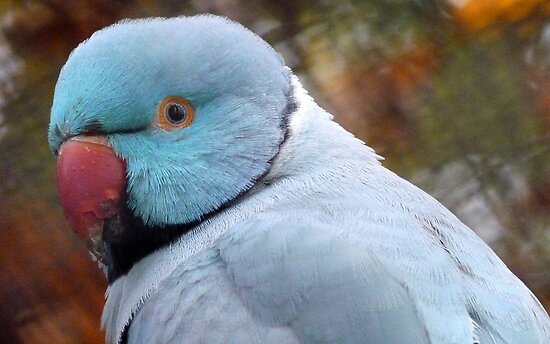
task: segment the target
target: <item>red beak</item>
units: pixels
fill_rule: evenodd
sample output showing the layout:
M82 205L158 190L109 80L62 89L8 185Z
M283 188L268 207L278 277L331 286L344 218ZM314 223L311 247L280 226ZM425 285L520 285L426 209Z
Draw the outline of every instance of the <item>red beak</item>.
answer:
M73 231L82 238L87 240L91 250L101 261L103 259L95 252L99 243L102 247L102 235L104 220L116 216L123 201L123 194L126 182L126 169L125 162L115 154L105 137L97 136L88 136L81 135L72 138L64 143L61 147L57 163L57 177L58 189L64 213Z

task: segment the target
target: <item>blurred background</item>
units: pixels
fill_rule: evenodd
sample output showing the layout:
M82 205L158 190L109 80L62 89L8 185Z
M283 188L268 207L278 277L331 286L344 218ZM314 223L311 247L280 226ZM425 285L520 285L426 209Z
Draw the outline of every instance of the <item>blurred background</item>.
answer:
M322 106L334 114L336 120L387 158L383 164L431 193L474 229L500 255L509 267L531 288L548 310L550 306L550 1L536 0L366 0L331 1L311 0L277 1L210 0L192 1L105 0L66 1L62 0L0 0L0 263L0 343L100 343L104 338L98 327L107 282L62 218L55 187L54 159L47 146L46 133L55 80L70 51L94 31L124 18L187 15L206 12L224 15L246 25L274 46Z

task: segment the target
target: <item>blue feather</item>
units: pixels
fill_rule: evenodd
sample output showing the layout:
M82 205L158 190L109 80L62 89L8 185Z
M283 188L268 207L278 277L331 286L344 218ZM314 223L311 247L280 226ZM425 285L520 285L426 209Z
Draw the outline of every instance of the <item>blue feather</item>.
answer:
M98 130L106 134L116 153L128 163L128 207L147 224L159 226L192 222L219 208L253 186L254 182L269 169L269 163L278 151L285 134L285 111L291 93L290 74L279 55L268 45L247 29L214 16L200 16L190 18L152 19L124 21L96 33L73 52L61 72L55 92L49 135L50 148L55 152L63 140L76 135ZM188 99L197 111L193 125L176 132L163 132L151 125L158 106L167 96L178 96Z

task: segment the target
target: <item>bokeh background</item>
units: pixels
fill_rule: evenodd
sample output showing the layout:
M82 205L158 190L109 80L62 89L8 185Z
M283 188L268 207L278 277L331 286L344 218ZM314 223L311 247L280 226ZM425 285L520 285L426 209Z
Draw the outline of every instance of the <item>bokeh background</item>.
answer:
M306 0L285 1L199 0L194 1L94 0L71 1L63 0L0 0L0 343L100 343L104 338L98 327L107 282L62 218L55 187L54 159L47 147L46 132L56 76L71 50L94 31L123 18L186 15L206 12L224 15L243 23L271 43L298 75L318 102L335 115L336 120L387 158L384 164L434 195L481 235L509 266L528 285L548 309L550 305L550 1L536 0L377 0L336 1Z

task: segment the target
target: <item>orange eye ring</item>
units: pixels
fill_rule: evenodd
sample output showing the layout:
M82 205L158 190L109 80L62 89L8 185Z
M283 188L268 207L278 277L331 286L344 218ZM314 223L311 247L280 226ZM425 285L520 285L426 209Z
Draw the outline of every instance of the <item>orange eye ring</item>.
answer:
M184 128L190 125L194 118L195 112L190 102L183 98L175 96L169 96L162 101L157 111L156 122L156 126L163 130L170 131Z

